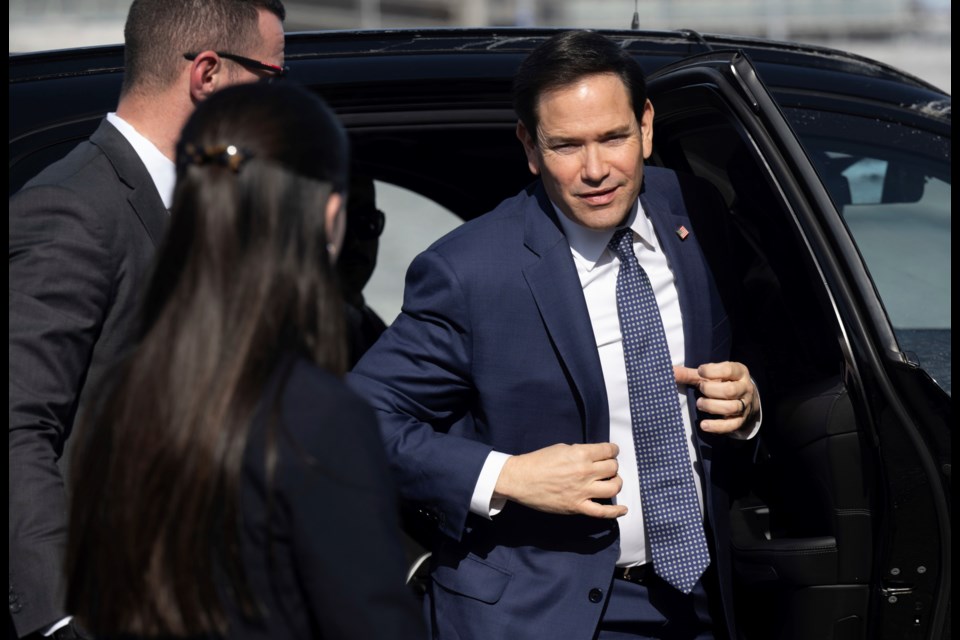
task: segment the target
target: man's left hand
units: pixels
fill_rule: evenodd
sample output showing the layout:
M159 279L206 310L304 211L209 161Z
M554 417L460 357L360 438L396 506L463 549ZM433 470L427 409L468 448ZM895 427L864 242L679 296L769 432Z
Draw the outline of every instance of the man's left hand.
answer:
M706 363L695 369L681 366L673 366L677 383L696 386L701 396L697 400L697 407L700 411L714 415L717 418L701 420L700 426L703 431L714 433L730 433L742 427L747 419L756 411L756 389L746 366L737 362Z

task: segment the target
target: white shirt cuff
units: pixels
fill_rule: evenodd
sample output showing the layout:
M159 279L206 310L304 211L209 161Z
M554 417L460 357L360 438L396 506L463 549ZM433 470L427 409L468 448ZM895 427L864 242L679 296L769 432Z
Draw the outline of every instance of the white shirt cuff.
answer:
M70 623L72 616L68 616L54 624L42 632L43 637L50 637L54 632Z
M506 499L494 499L493 495L497 481L504 465L510 455L495 451L491 451L486 460L479 475L471 500L470 511L485 518L489 519L496 515L502 510L506 503Z

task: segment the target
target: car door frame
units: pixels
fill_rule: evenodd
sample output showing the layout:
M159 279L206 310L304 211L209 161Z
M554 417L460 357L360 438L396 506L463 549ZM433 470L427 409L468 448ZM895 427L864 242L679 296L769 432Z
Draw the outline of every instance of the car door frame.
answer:
M949 405L934 412L917 412L904 402L896 387L908 386L927 396L936 395L925 381L922 370L899 350L890 323L854 242L802 144L744 52L731 50L704 53L662 68L648 78L651 98L658 108L657 121L684 116L662 109L663 97L673 92L688 92L694 87L713 96L748 139L782 202L790 220L817 269L822 288L836 317L837 340L843 354L842 387L849 393L866 455L875 461L880 493L873 498L874 563L862 582L869 587L869 603L854 607L854 614L868 618L853 636L870 637L940 637L949 624L950 564L950 516L948 502L949 463L927 433L943 434L949 423ZM907 529L922 521L927 522L924 548L905 548L896 533L881 535L882 531ZM913 508L903 498L903 473L915 479L909 493L929 498ZM904 579L896 567L926 567L924 573ZM695 110L698 104L693 100L688 108ZM758 547L772 541L757 540Z

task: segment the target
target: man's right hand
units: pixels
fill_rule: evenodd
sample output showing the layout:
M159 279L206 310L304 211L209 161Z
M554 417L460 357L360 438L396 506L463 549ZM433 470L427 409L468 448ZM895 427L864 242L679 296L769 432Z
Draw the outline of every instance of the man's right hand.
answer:
M503 466L494 491L494 498L508 499L540 511L562 514L581 514L598 518L618 518L628 513L624 505L600 504L594 499L610 499L618 494L622 486L616 458L619 452L618 445L611 443L567 445L558 444L525 454L511 456Z

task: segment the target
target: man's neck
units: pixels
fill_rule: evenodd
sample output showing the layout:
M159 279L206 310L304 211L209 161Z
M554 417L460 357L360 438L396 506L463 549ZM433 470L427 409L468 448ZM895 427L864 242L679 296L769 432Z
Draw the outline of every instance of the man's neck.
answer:
M161 92L151 95L133 93L123 96L116 109L116 114L152 143L171 161L175 161L175 148L183 126L192 110L192 105L185 107L173 92Z

